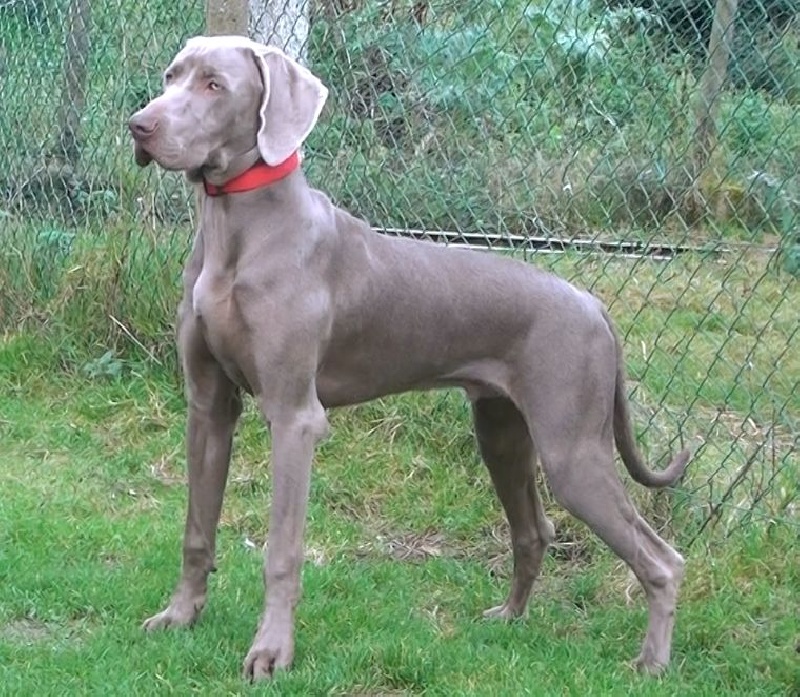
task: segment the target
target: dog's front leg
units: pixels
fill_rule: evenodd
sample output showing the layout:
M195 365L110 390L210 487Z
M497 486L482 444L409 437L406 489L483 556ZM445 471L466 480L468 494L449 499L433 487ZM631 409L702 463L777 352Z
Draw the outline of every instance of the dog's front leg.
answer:
M287 668L292 662L294 650L294 610L301 592L300 574L304 556L303 540L313 455L316 443L327 435L328 423L324 410L312 388L303 402L291 407L284 404L265 405L264 414L271 425L273 461L273 485L267 545L265 552L264 577L266 589L265 610L254 640L245 660L244 671L246 677L255 680L270 678L276 669Z
M189 495L183 545L183 560L180 580L168 606L162 611L145 621L144 627L147 631L161 628L192 625L205 605L208 574L214 569L216 529L218 524L230 460L233 434L242 406L239 390L233 385L209 351L193 319L181 322L179 335L188 399L188 417L186 437L186 449Z

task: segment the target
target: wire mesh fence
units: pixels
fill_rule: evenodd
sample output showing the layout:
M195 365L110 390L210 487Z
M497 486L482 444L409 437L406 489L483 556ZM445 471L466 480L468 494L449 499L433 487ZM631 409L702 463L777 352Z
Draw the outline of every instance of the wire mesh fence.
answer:
M322 78L332 95L306 146L306 174L339 204L386 232L523 253L602 296L624 333L640 440L654 454L673 446L675 435L698 448L696 471L684 492L697 502L698 530L758 521L797 521L800 346L797 315L800 266L800 4L795 0L474 0L465 1L291 0L251 5L250 33L285 48ZM160 90L160 73L188 36L205 32L206 9L201 2L110 0L0 0L0 329L6 333L24 327L42 328L63 342L67 353L140 350L155 361L167 361L180 267L192 238L191 190L179 175L135 168L126 128L127 117Z

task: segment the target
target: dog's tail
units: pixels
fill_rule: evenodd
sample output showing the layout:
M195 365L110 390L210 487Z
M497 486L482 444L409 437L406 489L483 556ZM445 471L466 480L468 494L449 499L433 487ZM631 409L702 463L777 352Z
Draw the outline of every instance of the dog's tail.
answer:
M632 478L638 483L650 488L659 488L670 486L682 476L692 453L687 449L678 453L664 470L656 472L648 468L643 460L635 442L625 386L626 380L623 354L620 338L608 314L603 310L604 317L614 338L616 354L616 376L613 427L616 446L625 465Z

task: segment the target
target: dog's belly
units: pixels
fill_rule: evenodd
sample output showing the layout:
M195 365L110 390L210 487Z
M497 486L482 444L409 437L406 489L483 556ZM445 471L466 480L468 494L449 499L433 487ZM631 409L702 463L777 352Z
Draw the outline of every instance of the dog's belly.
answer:
M405 361L394 355L387 362L374 354L371 360L359 362L356 352L348 354L356 360L335 360L322 364L316 376L317 393L321 403L327 408L361 403L392 394L397 394L411 391L458 387L465 389L471 399L487 396L508 395L507 370L503 362L495 358L466 358L460 361L456 359L446 367L419 356L408 355Z

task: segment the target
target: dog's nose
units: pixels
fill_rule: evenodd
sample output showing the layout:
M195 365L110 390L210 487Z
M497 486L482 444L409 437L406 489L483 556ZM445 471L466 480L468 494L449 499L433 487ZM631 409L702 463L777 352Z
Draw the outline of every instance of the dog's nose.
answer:
M156 130L158 126L157 118L145 116L140 112L131 117L128 122L129 130L135 139L140 140L150 137Z

